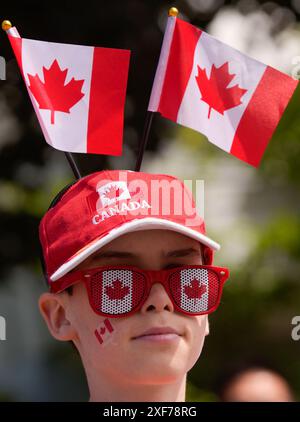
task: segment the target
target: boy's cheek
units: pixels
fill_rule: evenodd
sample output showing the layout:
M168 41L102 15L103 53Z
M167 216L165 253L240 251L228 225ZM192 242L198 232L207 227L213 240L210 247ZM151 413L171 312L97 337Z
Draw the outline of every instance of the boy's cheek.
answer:
M197 336L202 337L209 335L210 331L209 326L209 322L208 315L200 315L195 317L196 319L195 324L192 329L193 329L194 334L197 334Z
M129 339L127 334L128 332L128 321L123 320L114 318L102 317L97 323L93 325L92 332L93 337L96 342L95 344L101 349L105 348L106 346L113 347L120 347L122 348Z

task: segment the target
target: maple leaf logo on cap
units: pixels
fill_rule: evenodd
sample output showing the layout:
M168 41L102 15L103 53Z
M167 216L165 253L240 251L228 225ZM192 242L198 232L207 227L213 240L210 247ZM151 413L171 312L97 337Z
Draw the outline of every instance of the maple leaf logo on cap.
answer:
M99 195L101 203L97 203L97 209L100 209L102 207L109 206L119 201L130 199L131 197L130 193L127 186L125 182L121 181L113 181L96 188Z
M116 198L120 196L123 192L123 189L119 187L115 186L111 186L105 194L106 197L110 199Z
M62 70L59 66L58 61L55 59L48 70L43 66L44 83L42 82L37 73L35 76L28 74L28 76L30 83L29 88L37 101L40 109L51 110L51 124L54 124L55 112L59 112L70 113L70 108L80 101L84 95L81 91L84 81L85 80L76 80L73 78L65 85L66 76L67 76L68 69Z
M211 109L214 109L221 114L224 114L224 111L242 104L241 98L248 90L241 88L237 84L232 87L228 88L229 84L236 75L234 74L230 74L228 68L228 62L226 62L218 68L213 64L211 70L210 78L207 77L206 70L202 69L198 66L198 74L196 78L197 83L202 96L201 100L205 102L209 105L208 118L210 118Z

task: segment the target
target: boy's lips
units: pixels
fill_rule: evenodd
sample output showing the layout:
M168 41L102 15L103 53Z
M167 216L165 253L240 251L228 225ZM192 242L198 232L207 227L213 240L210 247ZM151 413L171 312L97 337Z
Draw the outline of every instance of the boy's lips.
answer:
M153 327L145 331L137 336L133 337L133 339L137 339L143 337L148 336L168 334L174 334L178 336L182 336L182 334L177 330L171 327Z

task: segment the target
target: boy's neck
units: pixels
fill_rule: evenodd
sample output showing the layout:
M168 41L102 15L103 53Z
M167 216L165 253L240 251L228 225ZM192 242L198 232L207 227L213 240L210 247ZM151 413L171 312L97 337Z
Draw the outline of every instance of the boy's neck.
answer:
M110 384L98 378L93 380L89 379L90 397L89 401L92 402L185 402L186 386L186 373L182 378L172 383L155 385L145 384L130 384L122 385Z

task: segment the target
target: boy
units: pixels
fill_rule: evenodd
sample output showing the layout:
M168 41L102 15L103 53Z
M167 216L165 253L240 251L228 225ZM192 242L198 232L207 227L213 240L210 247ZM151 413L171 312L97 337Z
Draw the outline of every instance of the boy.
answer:
M116 402L121 401L165 401L172 402L185 401L186 376L201 354L205 337L209 331L207 314L216 309L220 300L223 284L228 277L228 269L212 267L213 251L219 249L219 245L206 236L204 221L197 214L193 198L182 182L171 176L129 171L116 170L97 172L83 178L68 187L59 195L41 221L40 234L46 277L51 292L41 294L39 302L40 310L51 334L60 341L72 341L78 350L86 373L90 394L90 401Z

